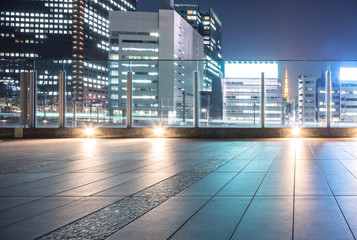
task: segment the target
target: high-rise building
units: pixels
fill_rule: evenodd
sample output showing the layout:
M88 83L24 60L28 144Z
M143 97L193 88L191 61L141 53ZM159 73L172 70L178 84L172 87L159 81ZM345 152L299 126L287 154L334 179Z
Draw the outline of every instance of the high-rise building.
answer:
M299 103L298 112L298 116L299 124L306 126L316 126L317 124L317 83L317 79L310 74L307 74L298 76L298 99Z
M277 126L282 124L282 110L281 83L278 77L278 64L274 62L229 62L225 64L224 91L224 101L223 118L225 123L227 123L250 126L260 126L261 116L261 73L264 72L265 96L265 122L266 126Z
M176 119L182 119L189 116L186 112L193 107L193 72L198 71L202 80L203 72L203 63L191 60L203 59L203 37L189 24L167 4L159 5L159 12L110 12L110 21L111 42L109 55L110 63L110 85L110 106L112 114L119 118L125 114L126 104L126 86L127 72L131 71L133 75L133 120L139 124L150 124L150 120L154 121L159 119L170 119L168 124L177 124Z
M285 78L284 87L284 97L286 100L286 102L289 102L289 95L288 80L288 72L286 68Z
M108 70L107 61L109 49L109 10L126 11L136 11L136 0L100 0L31 0L1 0L0 5L0 31L1 35L0 42L0 58L2 59L0 71L0 83L18 85L20 71L27 69L36 68L38 81L37 81L39 98L38 105L49 103L48 98L57 97L58 87L58 73L63 70L67 71L68 97L74 96L83 107L93 104L107 105L108 87ZM18 59L25 59L24 63ZM45 106L46 110L51 106Z
M356 123L357 109L357 68L353 67L342 67L339 69L340 91L340 119L341 125L347 126L352 125Z
M210 7L208 12L201 12L198 5L192 4L175 4L175 10L193 27L204 37L204 49L205 55L203 84L200 87L202 95L207 97L201 99L201 104L211 111L211 115L213 118L220 119L222 118L222 82L223 72L222 51L222 24L216 13ZM210 101L204 100L208 97Z

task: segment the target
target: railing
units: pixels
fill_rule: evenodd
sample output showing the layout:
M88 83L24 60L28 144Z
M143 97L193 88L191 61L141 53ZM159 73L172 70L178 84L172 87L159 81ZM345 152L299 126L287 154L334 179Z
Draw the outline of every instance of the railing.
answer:
M123 128L164 126L170 127L208 128L215 127L233 128L312 127L324 128L345 127L357 127L357 61L220 61L169 61L147 60L113 61L50 61L0 60L0 128L64 128L94 126L98 127ZM284 85L286 68L288 72L290 100L284 96Z

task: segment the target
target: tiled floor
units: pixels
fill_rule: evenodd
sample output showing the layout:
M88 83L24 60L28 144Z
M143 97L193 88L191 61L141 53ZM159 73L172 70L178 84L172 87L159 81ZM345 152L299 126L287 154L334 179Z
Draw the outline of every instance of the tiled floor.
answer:
M60 140L38 140L0 141L0 239L65 239L81 239L85 238L106 239L296 239L356 239L357 233L357 141L346 139L281 139L241 141L166 139L64 139Z

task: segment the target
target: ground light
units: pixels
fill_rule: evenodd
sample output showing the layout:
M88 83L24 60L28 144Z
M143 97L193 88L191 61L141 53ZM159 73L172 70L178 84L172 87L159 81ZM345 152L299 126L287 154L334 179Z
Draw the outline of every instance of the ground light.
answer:
M297 127L293 128L292 127L292 131L291 129L293 135L297 136L300 135L301 131L300 128L295 128Z
M161 137L164 133L164 129L160 127L158 127L154 129L154 132L156 136Z
M85 127L84 132L88 137L92 137L95 133L95 132L94 128L86 128Z

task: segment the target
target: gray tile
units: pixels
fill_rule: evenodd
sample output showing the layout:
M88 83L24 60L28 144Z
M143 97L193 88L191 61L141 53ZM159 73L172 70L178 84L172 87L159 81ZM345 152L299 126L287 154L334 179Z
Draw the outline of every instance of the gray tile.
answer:
M215 171L215 173L237 173L243 169L249 162L249 160L232 160Z
M117 232L108 238L106 239L128 239L126 240L134 239L132 240L141 239L154 239L152 240L166 239L177 229L198 209L210 198L185 198L187 197L182 198L174 197L159 206Z
M269 239L273 240L278 239L291 239L292 237L293 204L293 200L292 197L256 197L248 209L244 217L238 227L232 239L243 239L247 240L252 239L263 239L267 240Z
M347 172L336 172L332 173L328 172L325 175L329 184L333 191L335 195L357 195L357 179L351 173Z
M321 172L297 172L296 174L295 189L295 194L298 195L312 196L323 195L332 195L332 194L324 177Z
M253 196L262 180L265 174L266 173L241 173L236 177L226 186L218 193L218 196Z
M57 194L54 196L88 196L93 195L106 190L137 178L139 178L144 175L146 174L144 173L124 173L119 175L108 178L101 180L82 186L63 192Z
M312 159L313 160L298 160L297 158L296 163L296 172L321 172L320 168L316 160Z
M233 173L212 173L186 189L177 195L177 196L184 197L210 197L217 193L227 182L233 178L235 174Z
M40 199L24 204L20 206L5 210L0 212L0 229L6 226L9 226L15 223L19 222L23 220L40 214L70 203L78 200L81 198L76 198L70 197L72 198L54 197L44 198Z
M257 196L263 196L282 195L293 195L294 177L294 173L292 172L284 172L278 173L274 172L276 173L268 173L262 183L257 193Z
M128 196L148 187L168 178L174 175L174 173L152 173L142 177L120 185L103 191L94 195L94 196L103 197L110 197L121 196L123 197Z
M290 172L294 171L294 159L286 159L282 160L275 160L272 164L270 168L269 172Z
M294 233L295 239L307 239L305 240L324 239L328 240L331 239L353 239L352 235L333 197L296 197L295 204L295 220Z
M349 171L337 160L319 160L318 162L323 172L344 172Z
M337 197L337 200L353 232L356 237L357 235L357 197Z
M173 237L173 239L229 239L245 210L251 198L247 197L238 197L240 198L232 197L215 197L186 223L182 228L177 231Z
M267 172L272 162L272 160L260 161L253 160L246 168L244 168L242 172L246 173L249 172Z
M86 215L102 208L115 202L119 200L118 198L87 198L80 201L75 202L45 213L41 214L5 228L0 229L0 235L4 239L34 239L39 237L54 230L78 219Z
M6 209L18 206L19 205L21 205L25 203L30 202L34 200L41 198L39 197L0 197L0 211Z

